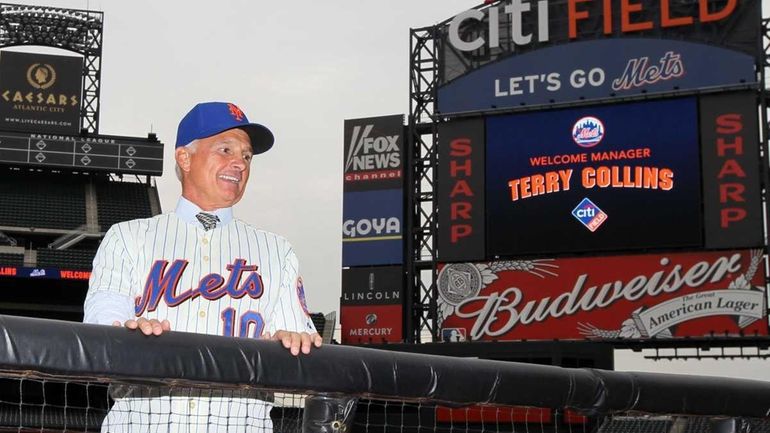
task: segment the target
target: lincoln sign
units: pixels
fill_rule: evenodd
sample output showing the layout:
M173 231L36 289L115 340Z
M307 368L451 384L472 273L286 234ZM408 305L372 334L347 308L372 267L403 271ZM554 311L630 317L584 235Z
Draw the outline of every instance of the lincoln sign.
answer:
M449 264L442 267L438 282L440 327L466 335L469 340L605 339L626 338L639 339L742 335L768 335L768 329L764 283L765 279L762 253L758 250L734 250L718 252L561 259L547 259Z

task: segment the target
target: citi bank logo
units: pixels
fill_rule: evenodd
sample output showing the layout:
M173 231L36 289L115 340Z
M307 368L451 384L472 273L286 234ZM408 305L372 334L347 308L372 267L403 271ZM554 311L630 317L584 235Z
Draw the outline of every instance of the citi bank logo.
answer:
M607 220L608 216L597 206L587 198L584 198L572 212L573 216L592 232L594 232Z

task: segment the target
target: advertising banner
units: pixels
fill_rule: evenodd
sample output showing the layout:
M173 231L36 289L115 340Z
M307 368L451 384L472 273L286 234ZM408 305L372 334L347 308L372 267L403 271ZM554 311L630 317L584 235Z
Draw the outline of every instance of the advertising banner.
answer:
M681 41L648 39L605 39L554 46L507 58L465 75L440 88L438 92L438 107L440 112L449 113L553 103L558 103L666 92L751 83L756 83L755 60L751 55L713 46ZM713 67L714 59L719 59L720 68Z
M728 51L754 58L760 58L762 45L756 40L761 31L761 1L745 0L714 0L662 1L658 0L608 1L504 0L461 12L436 28L438 55L438 73L439 87L469 73L503 61L509 57L527 55L539 50L560 47L564 49L544 53L521 62L507 63L508 68L497 70L510 80L522 75L521 90L529 90L537 84L553 84L553 76L545 83L539 74L561 73L563 83L569 83L564 75L580 68L587 72L596 67L613 69L613 57L626 64L634 58L641 59L634 64L635 77L642 81L671 79L673 69L658 62L665 53L680 54L691 78L701 73L710 74L716 69L737 70L745 67L745 61L733 66ZM696 69L702 62L704 53L712 56L707 61L719 63L720 68ZM618 40L618 45L587 44L583 42ZM441 107L446 93L440 93L438 102ZM693 85L689 77L681 82ZM486 88L478 87L478 92L487 93ZM582 62L582 58L591 58L590 63ZM599 58L600 53L607 55L606 59ZM567 56L562 63L560 55Z
M404 282L403 266L384 266L382 267L356 267L342 270L342 295L340 299L340 305L401 305Z
M442 261L470 261L481 260L485 258L484 183L484 119L473 119L440 123L438 129L438 154L439 158L437 195L438 193L438 258Z
M27 278L46 279L89 280L92 271L82 270L71 270L47 267L43 268L4 266L0 266L0 277L10 277Z
M0 129L30 132L75 134L79 133L83 61L81 57L60 56L15 52L3 51L0 55Z
M764 257L760 250L734 250L729 251L629 256L501 261L482 263L456 263L443 266L438 278L440 328L463 330L468 340L520 340L646 338L670 338L711 336L768 335Z
M342 344L358 344L392 342L401 342L403 329L402 321L403 317L401 305L341 305Z
M701 191L696 101L693 97L660 101L538 112L487 118L487 150L486 155L487 249L489 258L535 253L552 255L568 252L589 252L626 249L702 246Z
M399 264L403 261L403 189L398 189L344 193L343 201L342 248L342 267Z
M403 173L404 147L405 139L403 114L359 119L349 119L344 121L344 191L362 191L367 190L401 188L403 184Z
M743 248L760 246L764 244L762 208L760 186L758 113L756 95L750 92L702 96L700 100L700 122L702 147L705 244L706 248Z

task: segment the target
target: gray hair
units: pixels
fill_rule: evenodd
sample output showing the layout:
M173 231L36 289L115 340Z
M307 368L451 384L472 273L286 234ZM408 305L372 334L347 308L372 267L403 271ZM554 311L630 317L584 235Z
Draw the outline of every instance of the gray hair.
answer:
M184 146L183 147L188 150L189 153L194 153L197 149L197 144L199 140L197 139L196 139ZM178 164L178 162L175 166L175 171L177 179L181 181L182 179L182 171Z

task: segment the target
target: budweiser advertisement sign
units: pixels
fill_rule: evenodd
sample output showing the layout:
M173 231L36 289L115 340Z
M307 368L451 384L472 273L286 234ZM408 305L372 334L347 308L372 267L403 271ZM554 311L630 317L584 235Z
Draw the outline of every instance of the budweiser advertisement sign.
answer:
M440 327L443 334L463 336L451 341L476 340L499 340L653 338L756 335L768 335L764 257L758 249L713 252L559 259L547 259L448 264L443 266L438 277Z

